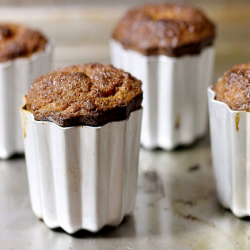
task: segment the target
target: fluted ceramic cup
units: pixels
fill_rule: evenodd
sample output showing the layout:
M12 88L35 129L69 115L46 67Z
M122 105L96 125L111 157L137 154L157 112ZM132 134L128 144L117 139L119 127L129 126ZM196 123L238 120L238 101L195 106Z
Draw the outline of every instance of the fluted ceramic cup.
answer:
M32 208L37 217L43 219L46 225L51 228L62 227L67 233L73 233L81 229L96 232L106 225L113 226L119 225L125 215L130 214L134 208L137 188L137 179L142 109L132 112L127 120L112 122L100 127L81 126L69 127L61 127L51 122L36 121L31 113L25 110L25 105L21 110L27 167L30 193Z
M24 153L24 148L19 108L22 104L22 96L27 93L30 86L36 78L51 71L52 61L53 42L48 42L44 51L36 53L29 57L19 58L0 63L0 117L1 115L0 124L0 159L6 159L17 153Z
M169 57L164 55L152 56L147 56L132 50L125 50L121 44L112 39L110 43L112 64L116 67L129 72L142 81L143 97L143 101L142 105L144 109L143 113L141 143L145 147L151 149L158 147L168 150L174 149L177 145L186 145L190 144L207 133L208 124L207 96L206 91L208 86L212 84L214 53L214 46L203 48L199 55L187 55L179 57Z
M211 143L213 167L218 197L220 202L225 208L230 208L234 215L239 217L250 216L250 160L249 156L250 148L250 113L243 111L236 111L232 110L223 102L215 100L215 93L210 86L208 92L210 127Z

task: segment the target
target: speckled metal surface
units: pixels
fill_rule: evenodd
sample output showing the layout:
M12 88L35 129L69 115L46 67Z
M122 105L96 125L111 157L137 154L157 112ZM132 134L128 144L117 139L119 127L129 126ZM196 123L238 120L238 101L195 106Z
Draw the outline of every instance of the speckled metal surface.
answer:
M51 230L33 214L29 199L25 162L23 158L17 158L7 161L0 161L0 249L34 249L38 250L51 249L112 249L231 249L250 249L250 225L248 220L238 219L229 211L223 209L217 201L212 173L209 141L208 137L199 141L193 147L181 148L173 152L140 150L140 167L136 207L132 215L124 220L120 226L114 228L106 227L96 234L81 230L72 236L59 229Z

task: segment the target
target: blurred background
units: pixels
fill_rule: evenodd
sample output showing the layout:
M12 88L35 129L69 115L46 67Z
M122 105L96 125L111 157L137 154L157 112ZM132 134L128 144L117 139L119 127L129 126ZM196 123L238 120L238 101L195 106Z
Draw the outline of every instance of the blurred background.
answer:
M56 45L54 56L54 68L76 63L95 62L110 63L109 50L109 39L116 24L129 8L139 5L149 3L161 3L167 1L154 0L156 1L130 0L107 0L103 1L99 0L86 0L84 1L76 0L1 0L0 17L0 21L9 21L22 23L41 30L50 38L54 38ZM246 0L190 0L181 2L191 4L200 8L205 12L210 19L216 23L217 27L216 53L214 81L227 69L237 63L242 63L250 61L250 1Z

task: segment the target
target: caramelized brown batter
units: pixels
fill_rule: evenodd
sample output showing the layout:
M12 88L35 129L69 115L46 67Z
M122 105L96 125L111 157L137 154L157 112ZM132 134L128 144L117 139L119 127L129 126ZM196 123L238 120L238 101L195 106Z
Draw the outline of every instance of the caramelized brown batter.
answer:
M31 56L34 52L44 51L47 40L40 32L32 30L22 26L11 24L0 24L0 62L4 62L19 57L27 57Z
M139 109L141 107L142 97L141 82L122 70L117 69L110 65L105 66L100 64L84 64L62 68L42 77L38 78L31 87L28 93L27 98L26 108L33 113L36 120L52 121L61 126L70 126L81 125L100 126L112 121L118 121L126 119L132 111Z
M173 57L177 57L186 54L198 54L205 47L212 45L215 37L215 26L204 16L202 12L196 9L182 5L164 4L162 5L147 5L128 11L124 18L117 25L113 33L113 38L122 44L125 49L130 49L135 50L145 55L165 55Z
M244 64L236 65L227 71L219 81L213 86L213 90L215 91L216 95L216 100L221 101L227 104L232 110L243 111L250 111L250 63Z

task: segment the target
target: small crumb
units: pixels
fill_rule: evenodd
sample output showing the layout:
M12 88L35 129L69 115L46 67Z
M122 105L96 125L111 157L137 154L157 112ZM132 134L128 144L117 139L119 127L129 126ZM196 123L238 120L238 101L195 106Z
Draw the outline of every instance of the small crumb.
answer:
M193 172L199 170L200 168L200 166L199 165L195 165L188 168L189 173L190 172Z

